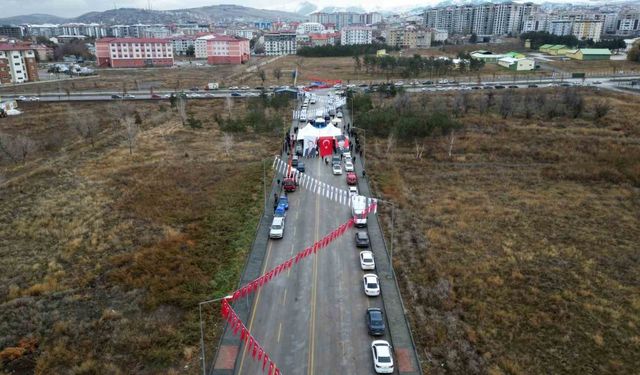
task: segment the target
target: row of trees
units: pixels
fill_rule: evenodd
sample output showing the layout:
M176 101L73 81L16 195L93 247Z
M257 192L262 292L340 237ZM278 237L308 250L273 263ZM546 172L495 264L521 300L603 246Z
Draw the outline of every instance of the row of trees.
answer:
M378 50L383 49L390 51L398 50L399 48L390 46L385 44L369 44L365 45L330 45L311 47L303 47L297 50L297 55L305 57L342 57L357 56L369 54L375 54Z
M247 99L247 108L242 116L233 115L229 110L229 115L225 117L219 113L214 114L214 119L219 125L223 132L238 133L245 132L250 129L257 133L278 135L284 127L284 122L282 117L278 110L284 106L289 105L290 98L282 96L273 96L271 97L264 96L260 97Z
M623 39L618 38L602 40L598 42L595 42L591 39L579 41L574 35L562 35L562 36L551 34L547 32L528 32L520 35L520 38L523 42L528 39L531 43L531 48L536 49L545 44L559 44L581 48L607 48L613 50L621 49L627 47Z
M402 77L407 78L416 77L428 74L432 76L447 75L455 70L461 73L472 71L477 71L484 66L484 61L472 58L467 54L459 54L460 62L456 66L452 59L441 59L432 57L426 58L416 54L411 57L397 57L389 55L380 56L368 55L363 56L362 58L358 55L353 56L355 70L360 71L364 69L366 73L383 73L387 75L387 79L392 75L399 73Z

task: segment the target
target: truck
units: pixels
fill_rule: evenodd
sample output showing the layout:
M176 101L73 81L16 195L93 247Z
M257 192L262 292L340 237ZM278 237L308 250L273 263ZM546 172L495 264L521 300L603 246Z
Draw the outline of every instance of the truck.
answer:
M366 197L359 195L353 195L351 198L352 215L355 221L355 227L363 227L367 225L367 217L363 214L366 208L367 201Z
M209 82L211 83L207 83L206 89L209 90L215 90L219 89L219 84L216 82Z

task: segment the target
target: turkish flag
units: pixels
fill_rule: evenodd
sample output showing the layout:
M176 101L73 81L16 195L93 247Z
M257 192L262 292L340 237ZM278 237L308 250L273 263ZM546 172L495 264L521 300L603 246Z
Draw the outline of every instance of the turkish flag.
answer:
M334 141L333 137L320 137L318 140L319 151L321 157L324 157L333 153L333 147Z

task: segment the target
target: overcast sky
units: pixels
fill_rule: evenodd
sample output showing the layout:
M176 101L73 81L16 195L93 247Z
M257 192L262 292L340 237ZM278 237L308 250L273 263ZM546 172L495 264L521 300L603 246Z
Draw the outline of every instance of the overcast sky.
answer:
M101 11L109 9L126 7L147 8L148 0L0 0L0 18L26 14L41 13L50 14L63 17L75 17L90 11ZM219 1L213 0L151 0L152 9L161 10L188 8L219 4L235 4L258 8L274 9L292 11L297 10L297 5L305 0L223 0ZM440 0L323 0L306 0L320 8L327 6L335 6L339 7L358 6L367 10L384 9L414 6L425 6L437 4ZM568 0L556 0L556 2L564 2Z

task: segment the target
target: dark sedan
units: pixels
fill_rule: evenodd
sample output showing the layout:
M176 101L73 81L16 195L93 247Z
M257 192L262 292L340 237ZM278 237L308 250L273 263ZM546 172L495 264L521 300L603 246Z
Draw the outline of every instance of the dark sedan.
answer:
M356 247L362 247L366 248L369 247L370 243L368 235L368 233L363 231L358 231L360 232L356 232L355 237Z
M369 334L373 336L379 336L384 334L385 330L385 325L383 313L380 308L368 308L366 314L366 321L368 329Z

